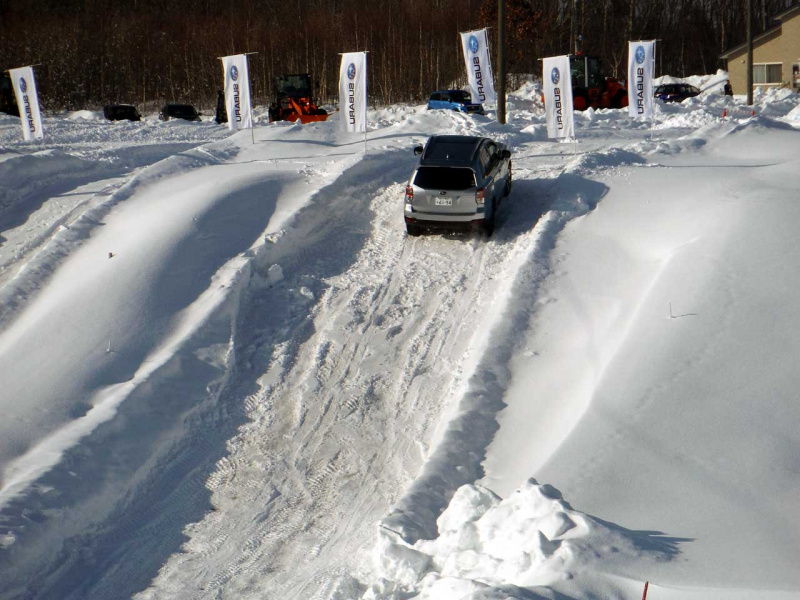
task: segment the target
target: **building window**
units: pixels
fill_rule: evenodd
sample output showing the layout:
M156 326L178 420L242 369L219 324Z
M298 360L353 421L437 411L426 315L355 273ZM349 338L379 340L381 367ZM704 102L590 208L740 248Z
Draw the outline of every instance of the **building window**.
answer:
M753 64L753 81L755 85L764 84L780 84L782 81L782 63L770 63L766 64Z

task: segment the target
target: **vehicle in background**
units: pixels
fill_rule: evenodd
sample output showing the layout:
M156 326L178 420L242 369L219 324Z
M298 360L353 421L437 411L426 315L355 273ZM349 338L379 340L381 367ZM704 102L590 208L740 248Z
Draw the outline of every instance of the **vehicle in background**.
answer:
M440 90L432 93L428 102L427 109L447 109L470 114L485 114L484 107L479 103L473 103L469 92L461 90Z
M627 89L618 79L605 76L602 58L580 54L570 55L570 63L573 97L573 105L575 110L585 110L589 108L622 108L628 106L628 94Z
M659 99L665 102L681 102L685 99L698 96L701 92L698 88L689 84L681 83L674 83L670 84L663 84L656 87L654 91L654 96Z
M218 89L217 94L217 100L215 112L215 122L218 124L228 123L228 118L226 105L225 100L224 91Z
M407 231L410 236L419 236L425 228L480 227L489 238L494 232L497 211L502 199L510 194L512 185L512 172L511 153L504 145L489 138L457 135L435 135L430 137L424 147L420 145L414 148L414 153L420 157L406 188L404 204L404 215Z
M11 79L9 73L3 71L0 75L0 111L9 115L15 116L19 116L19 109L16 100Z
M326 120L329 116L327 112L316 105L313 101L311 80L310 75L306 74L293 74L276 77L274 82L275 98L269 109L270 122L285 121L306 123Z
M200 115L196 109L192 105L184 104L165 104L159 112L159 119L163 121L167 121L173 118L181 119L191 121L201 121Z
M108 105L103 107L103 115L107 120L116 121L122 120L137 121L141 121L141 116L135 106L124 104L120 104L116 105Z

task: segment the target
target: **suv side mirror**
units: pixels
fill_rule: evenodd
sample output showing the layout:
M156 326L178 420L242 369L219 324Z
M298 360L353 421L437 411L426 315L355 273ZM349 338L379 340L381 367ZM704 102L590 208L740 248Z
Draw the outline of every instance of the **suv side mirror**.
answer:
M501 151L501 155L502 159L506 160L511 158L511 153L509 150L505 149Z
M422 145L418 145L414 147L414 155L419 155L423 153L423 149L424 150Z

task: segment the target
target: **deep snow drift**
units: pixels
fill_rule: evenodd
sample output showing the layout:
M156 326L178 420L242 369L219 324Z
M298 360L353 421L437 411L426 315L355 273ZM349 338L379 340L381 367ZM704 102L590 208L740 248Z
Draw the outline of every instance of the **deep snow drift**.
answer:
M49 118L43 145L18 142L18 120L0 116L0 474L0 598L362 598L375 600L640 597L644 581L651 581L648 598L791 598L800 594L798 507L797 306L800 286L794 263L800 109L797 95L777 90L757 95L756 117L737 99L711 92L677 106L660 104L655 124L632 122L623 111L588 111L577 116L578 144L547 142L536 87L527 86L509 98L509 125L411 106L371 111L369 140L338 132L336 119L307 126L279 124L233 135L211 123L110 124L93 118ZM496 136L513 147L515 184L491 241L467 233L405 237L400 202L416 143L441 132Z

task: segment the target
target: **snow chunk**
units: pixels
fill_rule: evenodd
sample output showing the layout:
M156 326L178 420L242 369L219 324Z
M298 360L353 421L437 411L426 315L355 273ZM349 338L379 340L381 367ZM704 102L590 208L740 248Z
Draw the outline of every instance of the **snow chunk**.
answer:
M589 567L601 571L604 560L613 562L623 555L637 557L650 552L656 557L673 553L668 545L649 539L641 539L644 534L627 530L593 518L572 509L555 488L530 479L507 499L502 499L492 491L478 485L464 485L456 491L449 505L437 520L438 536L435 540L421 540L412 545L401 539L399 535L385 528L381 529L375 555L380 585L373 584L362 599L391 600L402 590L402 598L476 600L497 596L510 599L509 590L520 589L520 597L529 597L521 590L550 585L573 578L574 574Z
M283 269L277 264L273 264L268 270L267 275L268 281L270 285L275 285L284 279Z

